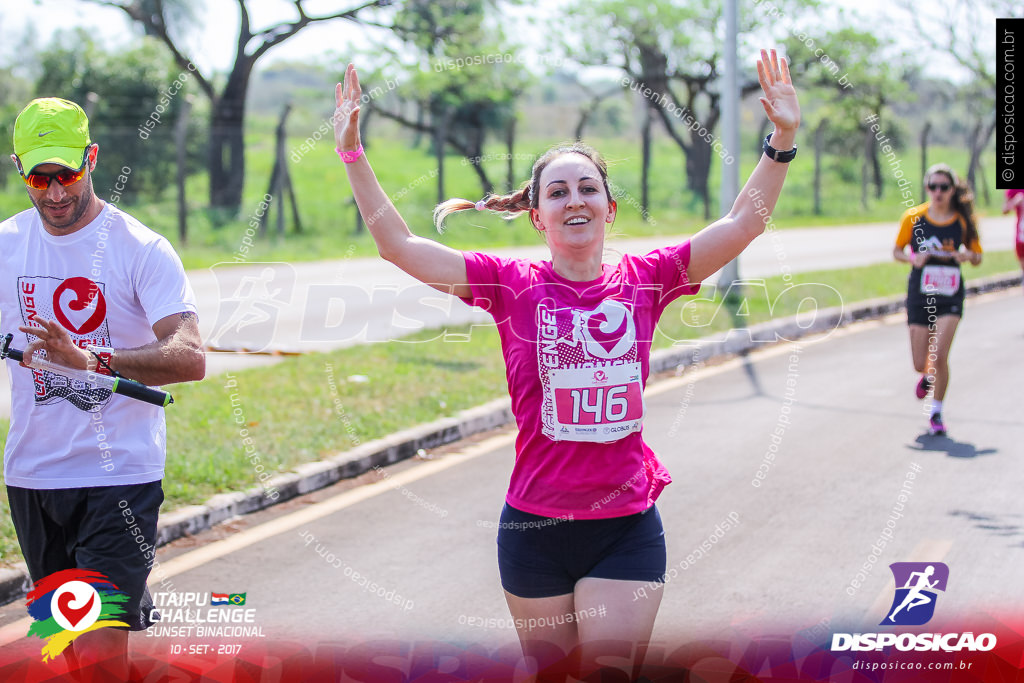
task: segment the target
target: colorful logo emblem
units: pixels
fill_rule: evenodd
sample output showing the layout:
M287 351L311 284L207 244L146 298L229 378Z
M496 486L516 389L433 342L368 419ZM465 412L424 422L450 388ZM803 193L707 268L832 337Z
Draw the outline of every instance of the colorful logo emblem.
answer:
M949 574L948 566L939 562L899 562L890 565L897 586L892 605L880 625L923 625L933 617L938 591L945 591Z
M211 606L226 605L243 606L246 602L246 593L234 594L212 593L210 602Z
M56 658L81 634L107 627L130 627L124 622L125 604L130 598L124 593L102 573L83 569L70 569L54 573L36 582L33 589L27 596L27 607L29 615L35 620L27 634L47 641L42 648L43 662Z

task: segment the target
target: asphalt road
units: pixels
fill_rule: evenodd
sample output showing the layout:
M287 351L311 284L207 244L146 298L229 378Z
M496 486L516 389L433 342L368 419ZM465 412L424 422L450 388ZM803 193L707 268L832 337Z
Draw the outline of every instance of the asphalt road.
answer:
M670 573L653 638L663 645L737 632L803 634L825 641L827 630L875 631L891 602L894 581L886 565L900 561L945 562L949 567L949 585L936 608L945 623L1024 606L1019 566L1024 558L1024 502L1018 489L1024 474L1020 350L1024 342L1024 300L1017 289L970 300L952 352L952 384L945 408L949 437L927 437L922 403L914 398L907 334L902 315L795 344L776 346L724 364L651 384L644 435L676 479L657 502L666 526ZM494 529L514 458L510 431L445 448L428 461L395 465L378 484L356 486L348 482L161 550L159 567L178 593L243 592L265 637L309 644L329 640L422 639L516 647L496 568ZM0 645L26 631L21 603L0 608ZM132 648L151 653L185 640L134 635ZM858 572L872 554L876 559L854 588ZM215 645L247 642L240 638L209 638ZM493 618L492 627L470 625L471 620ZM381 586L380 598L357 575ZM713 537L700 558L694 553ZM29 647L23 638L12 647Z

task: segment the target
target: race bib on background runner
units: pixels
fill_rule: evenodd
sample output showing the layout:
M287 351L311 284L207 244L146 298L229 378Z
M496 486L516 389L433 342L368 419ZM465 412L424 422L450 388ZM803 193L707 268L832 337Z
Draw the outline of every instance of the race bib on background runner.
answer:
M636 326L631 305L607 299L591 310L556 308L543 301L538 307L538 363L544 398L542 409L542 432L553 440L592 442L613 442L641 429L645 410L641 364L638 356Z
M953 266L927 265L922 268L921 281L921 290L923 294L934 294L944 296L952 296L956 294L960 287L961 272L959 267Z

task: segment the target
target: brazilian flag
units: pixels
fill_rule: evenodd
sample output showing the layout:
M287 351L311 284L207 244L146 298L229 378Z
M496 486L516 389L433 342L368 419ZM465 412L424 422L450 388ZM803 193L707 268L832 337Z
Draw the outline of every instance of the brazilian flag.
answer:
M245 605L246 601L246 593L241 593L237 594L229 594L228 600L230 604L237 606Z

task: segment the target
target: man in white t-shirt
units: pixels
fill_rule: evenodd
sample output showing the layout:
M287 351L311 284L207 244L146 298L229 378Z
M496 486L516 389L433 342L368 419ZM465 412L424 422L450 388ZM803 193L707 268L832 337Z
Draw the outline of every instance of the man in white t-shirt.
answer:
M87 116L78 105L55 97L34 100L19 114L14 131L14 160L34 207L0 223L0 334L14 334L14 346L24 347L26 359L41 349L49 360L68 367L119 374L152 386L203 379L205 366L193 294L180 261L167 240L95 194L91 174L96 167L98 146L90 141ZM135 631L148 627L150 599L145 585L153 560L165 457L165 425L163 409L58 374L9 364L13 410L4 455L4 471L13 522L33 582L66 569L90 569L106 575L129 599L124 620ZM67 650L69 664L127 680L127 629L110 627L82 633Z

